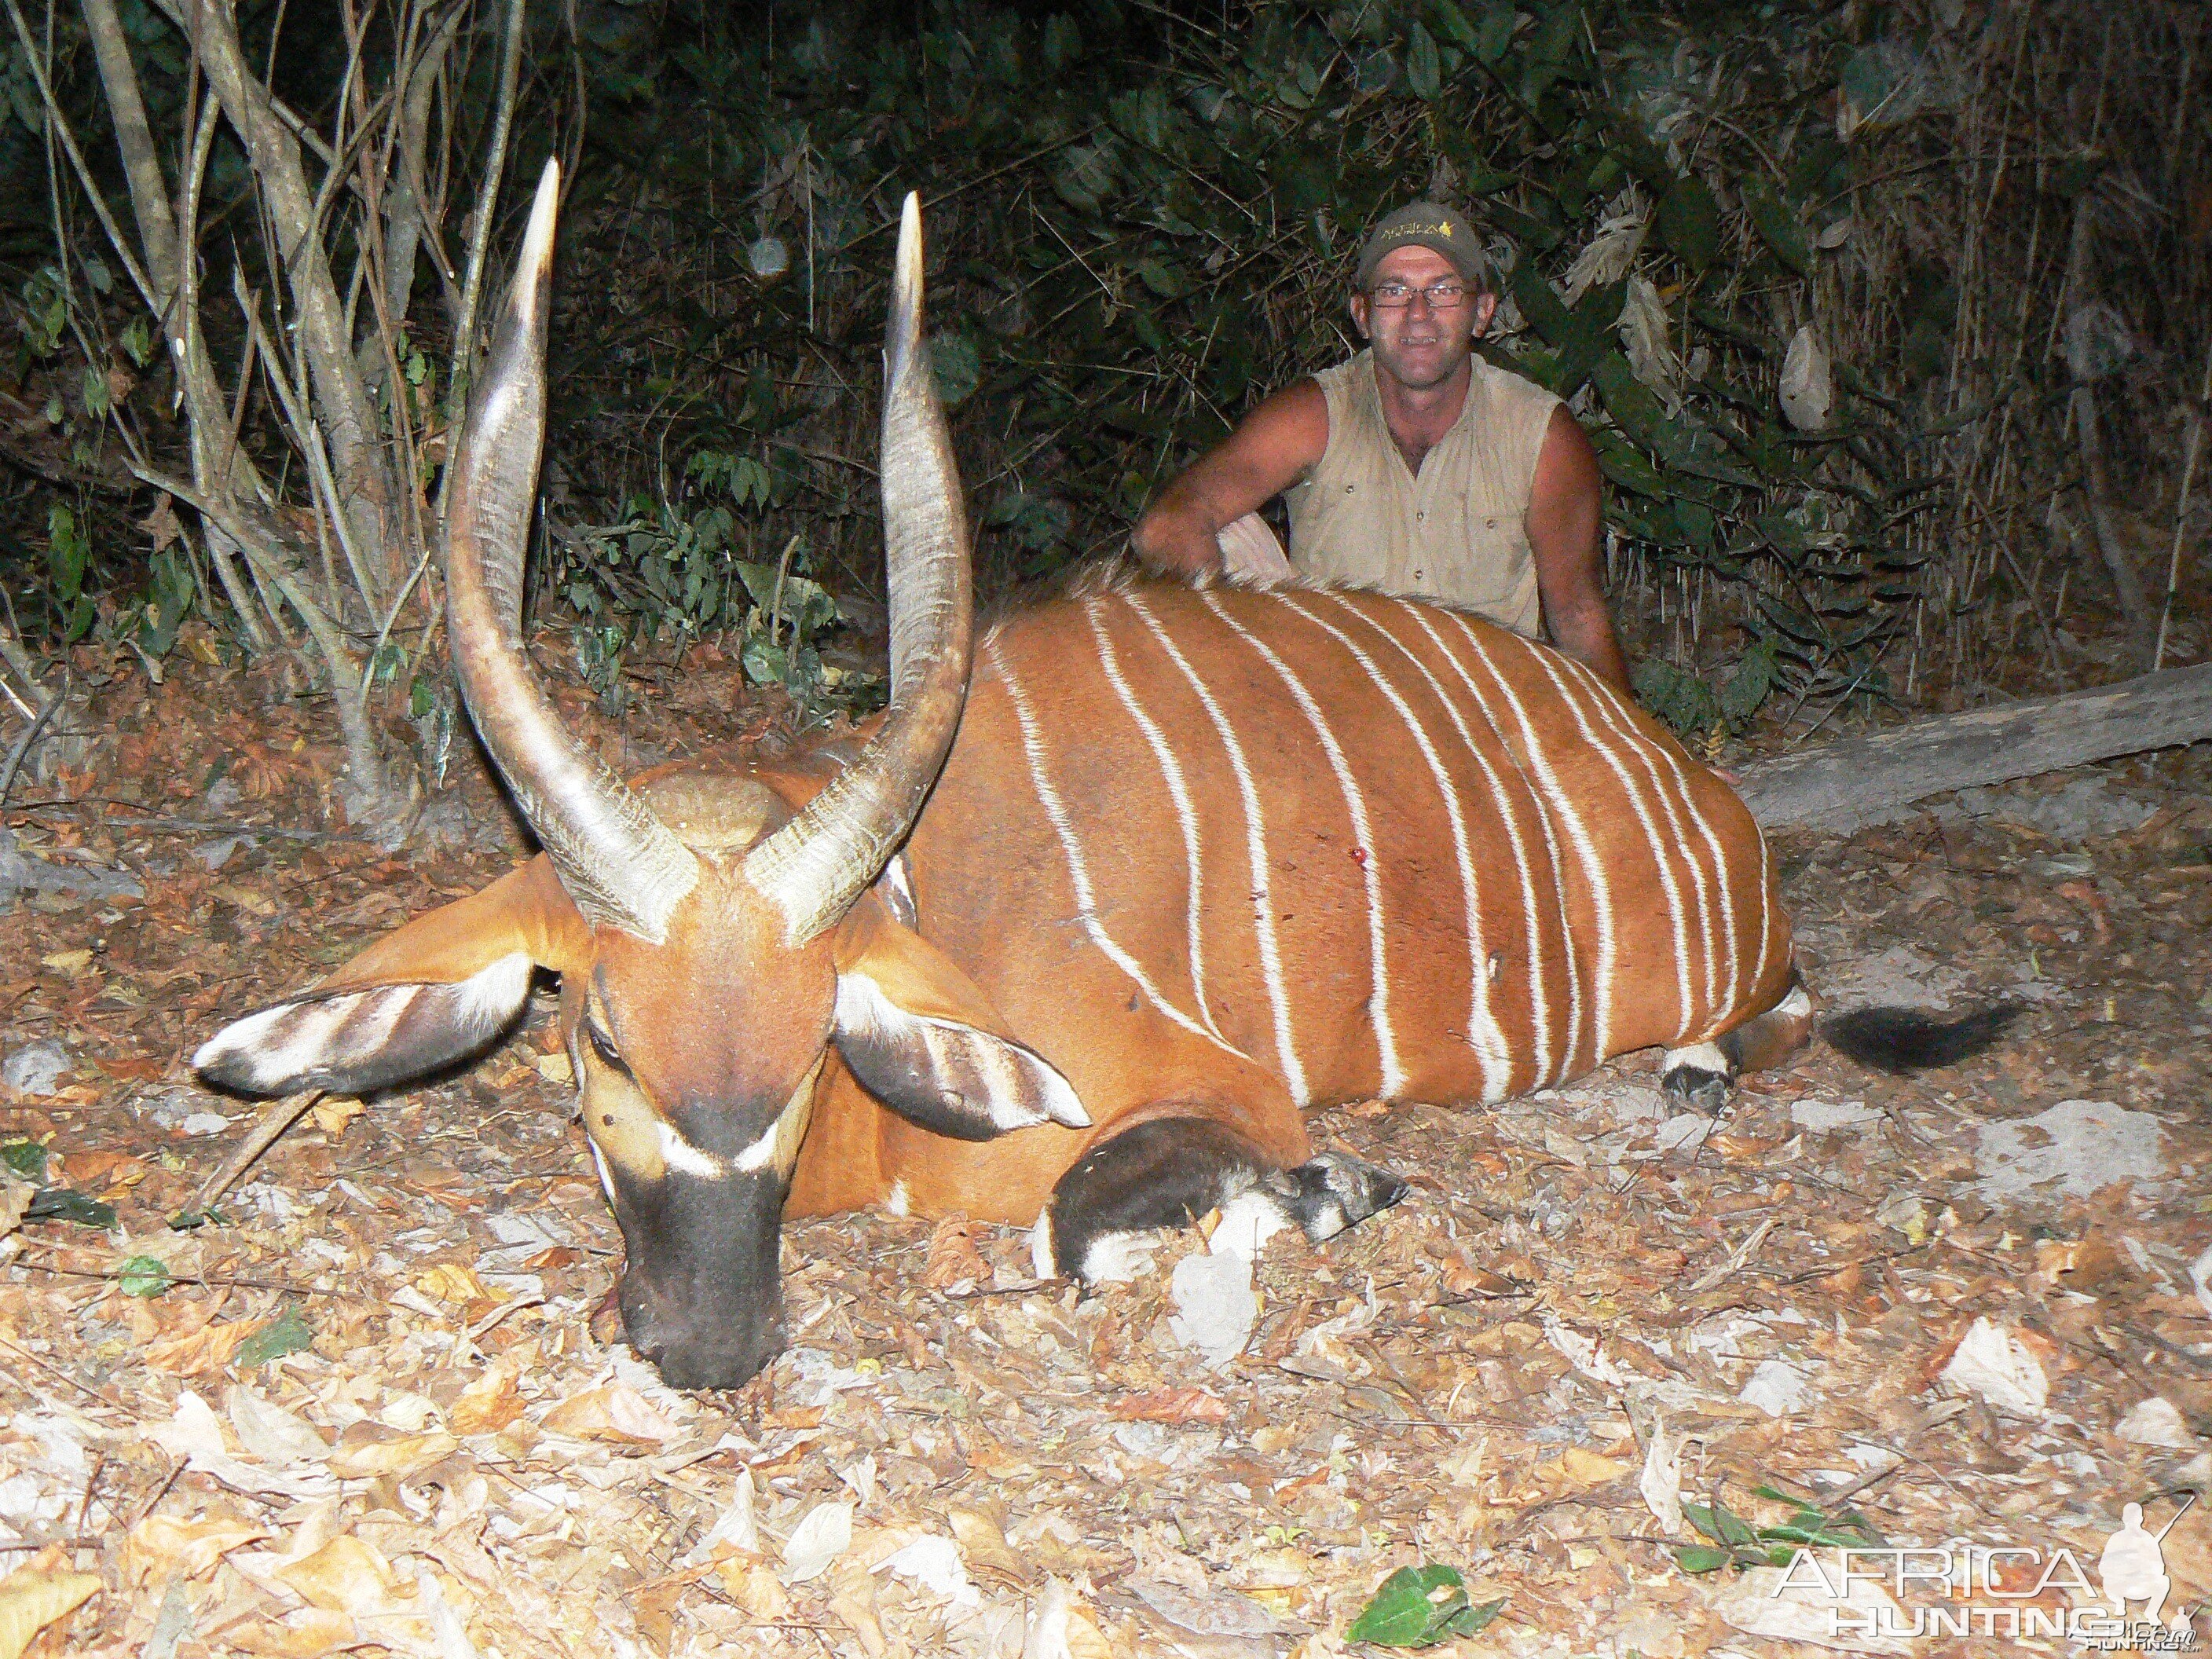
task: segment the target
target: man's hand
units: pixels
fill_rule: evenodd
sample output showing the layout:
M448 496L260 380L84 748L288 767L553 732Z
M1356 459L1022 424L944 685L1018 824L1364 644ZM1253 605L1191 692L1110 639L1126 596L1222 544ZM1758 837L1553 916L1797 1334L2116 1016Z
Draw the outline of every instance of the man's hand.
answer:
M1268 523L1256 513L1248 514L1225 526L1217 538L1224 569L1230 574L1272 587L1291 579L1294 574L1281 543Z
M1188 576L1221 567L1221 532L1294 483L1318 461L1328 441L1328 406L1317 384L1304 379L1269 398L1249 414L1227 440L1176 479L1147 509L1132 539L1139 558L1158 571Z
M1632 696L1629 670L1616 638L1603 593L1602 477L1595 451L1575 417L1562 405L1555 410L1536 467L1525 523L1538 578L1543 621L1553 642Z

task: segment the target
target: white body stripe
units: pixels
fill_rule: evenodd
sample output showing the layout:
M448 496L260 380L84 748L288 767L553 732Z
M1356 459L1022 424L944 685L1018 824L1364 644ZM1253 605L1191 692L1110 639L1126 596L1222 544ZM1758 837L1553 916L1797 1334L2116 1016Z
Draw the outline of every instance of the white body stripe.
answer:
M1641 761L1668 820L1670 840L1691 872L1696 889L1700 934L1705 951L1704 972L1705 1008L1733 1006L1735 995L1733 902L1726 858L1704 816L1695 809L1687 778L1674 758L1626 723L1613 700L1593 685L1594 699L1607 725ZM1713 856L1721 913L1717 938L1712 889L1708 884L1703 867L1689 848L1683 821L1685 815L1696 827ZM1672 777L1675 790L1667 789L1658 770L1662 761ZM1724 970L1729 981L1726 1002L1720 1000L1720 976ZM1678 791L1681 799L1679 810L1674 799Z
M1339 593L1325 595L1348 615L1364 623L1413 665L1437 698L1465 748L1486 781L1512 849L1520 886L1532 1024L1538 1047L1531 1086L1540 1086L1555 1079L1579 1030L1578 985L1571 948L1566 951L1571 1003L1569 1030L1563 1035L1553 1029L1544 971L1544 957L1536 884L1512 799L1489 758L1433 672L1395 634ZM1442 654L1449 655L1419 610L1407 613L1424 628ZM1486 979L1496 973L1496 957L1492 957L1483 972Z
M1678 1039L1692 1014L1687 927L1683 899L1667 846L1662 841L1648 805L1620 756L1592 728L1580 700L1573 695L1547 655L1538 653L1535 659L1573 719L1581 738L1612 769L1647 840L1667 905L1672 933L1678 996ZM1604 981L1608 999L1614 988L1609 975Z
M1275 931L1264 823L1254 780L1242 745L1214 697L1164 627L1135 593L1122 596L1189 684L1222 742L1237 782L1245 821L1255 927L1262 974L1273 1024L1278 1060L1292 1099L1303 1107L1312 1097L1294 1042L1286 990Z
M1085 858L1063 803L1046 772L1036 719L1019 685L1006 665L994 639L987 639L982 648L993 672L1005 686L1018 723L1032 786L1062 848L1077 902L1077 917L1094 945L1138 986L1139 990L1158 1012L1182 1027L1231 1053L1237 1051L1174 1005L1156 988L1144 967L1109 935L1097 915L1094 892Z
M1595 1060L1609 1054L1610 994L1617 950L1613 902L1608 878L1581 815L1560 784L1518 695L1492 662L1474 633L1456 613L1446 612L1467 640L1476 659L1511 708L1546 807L1547 834L1553 817L1563 824L1591 890L1597 933L1595 993L1591 1000L1592 1056ZM1475 685L1455 653L1444 653L1480 708L1491 708L1491 699ZM1569 954L1571 970L1576 973L1572 1021L1578 1026L1581 1004L1577 962L1571 945ZM1425 629L1430 627L1425 612L1416 612ZM1567 1054L1576 1052L1571 1041Z
M1275 651L1231 617L1214 593L1206 591L1200 595L1209 609L1232 631L1251 646L1284 682L1315 732L1345 797L1357 843L1368 906L1371 987L1369 1006L1380 1054L1379 1092L1383 1098L1395 1098L1403 1090L1407 1076L1399 1057L1389 1006L1389 983L1385 957L1383 904L1380 884L1380 862L1364 799L1341 749L1314 697Z
M1100 615L1101 601L1095 598L1085 600L1084 611L1099 650L1102 666L1118 699L1141 731L1161 770L1176 812L1185 853L1188 876L1186 915L1188 959L1193 994L1200 1018L1218 1039L1221 1035L1208 1007L1206 993L1202 937L1202 856L1196 816L1182 768L1158 725L1136 699L1121 671L1117 656Z
M1487 946L1483 942L1477 884L1461 800L1429 737L1407 703L1370 656L1347 635L1307 608L1295 593L1287 593L1284 604L1313 623L1346 649L1404 721L1443 799L1448 816L1460 879L1468 950L1469 1000L1468 1036L1482 1073L1484 1101L1503 1099L1511 1080L1511 1052L1491 1007Z

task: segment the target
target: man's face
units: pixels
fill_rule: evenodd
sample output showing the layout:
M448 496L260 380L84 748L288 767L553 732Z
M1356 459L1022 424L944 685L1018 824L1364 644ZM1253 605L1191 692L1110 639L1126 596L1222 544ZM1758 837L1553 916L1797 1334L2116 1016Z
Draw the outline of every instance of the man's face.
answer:
M1423 246L1394 249L1377 266L1369 293L1355 293L1351 301L1352 313L1362 336L1370 343L1377 368L1408 389L1425 390L1448 382L1470 355L1472 340L1487 326L1496 305L1495 296L1468 290L1455 307L1439 310L1430 303L1425 290L1439 282L1462 283L1455 269L1443 256ZM1402 307L1388 307L1373 303L1370 290L1387 283L1402 283L1413 291L1411 303Z

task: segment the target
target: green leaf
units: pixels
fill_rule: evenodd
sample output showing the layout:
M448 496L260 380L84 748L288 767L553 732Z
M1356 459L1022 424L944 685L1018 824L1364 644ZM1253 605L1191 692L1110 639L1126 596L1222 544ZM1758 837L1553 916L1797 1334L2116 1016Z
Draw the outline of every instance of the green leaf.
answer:
M1346 1640L1390 1647L1412 1648L1431 1646L1457 1633L1454 1626L1471 1612L1462 1573L1448 1565L1432 1564L1425 1566L1401 1568L1387 1578L1346 1632ZM1499 1604L1487 1604L1486 1623Z
M34 1194L24 1212L25 1220L64 1220L104 1230L114 1227L118 1219L113 1207L74 1188L46 1188Z
M1519 21L1513 6L1500 0L1492 0L1480 27L1474 51L1478 59L1486 65L1495 65L1503 58L1510 43Z
M1720 1541L1732 1545L1752 1546L1758 1541L1754 1531L1747 1522L1730 1511L1724 1504L1716 1504L1711 1513L1718 1528L1717 1536Z
M1678 1565L1686 1573L1701 1574L1713 1572L1729 1565L1733 1557L1730 1551L1699 1546L1677 1547L1674 1553Z
M1495 1620L1506 1605L1507 1598L1500 1597L1486 1602L1470 1606L1451 1621L1450 1634L1456 1636L1470 1636L1479 1633Z
M1722 718L1733 728L1739 728L1747 722L1773 689L1778 679L1778 663L1771 641L1760 641L1744 654L1721 690L1717 700ZM1830 1541L1824 1532L1814 1532L1806 1541ZM1762 1529L1763 1539L1786 1530L1781 1528Z
M1171 263L1158 258L1147 258L1138 265L1138 274L1146 287L1155 295L1164 299L1173 300L1187 291L1187 284Z
M315 1334L294 1305L288 1304L279 1317L244 1340L236 1352L235 1363L242 1368L255 1368L289 1355L304 1351L312 1346Z
M1707 185L1693 174L1680 179L1662 198L1656 210L1655 228L1661 242L1697 271L1704 271L1717 255L1719 245L1719 218L1717 207Z
M1047 64L1055 72L1065 69L1079 58L1083 52L1080 33L1074 21L1066 15L1056 13L1048 17L1044 26L1042 46Z
M1434 0L1430 11L1437 27L1451 40L1463 48L1474 52L1479 43L1477 31L1460 6L1452 0Z
M1814 253L1793 210L1777 196L1771 184L1762 178L1747 181L1743 189L1744 201L1761 238L1778 259L1802 276L1811 276L1814 270Z
M1423 102L1434 102L1441 91L1441 65L1436 40L1421 23L1415 21L1408 31L1405 69L1409 88Z
M43 1183L46 1178L50 1151L45 1145L23 1139L0 1146L0 1164L17 1176L34 1183Z
M119 1288L125 1295L140 1298L152 1298L165 1293L175 1282L166 1264L156 1257L141 1255L128 1258L121 1264L117 1275Z
M940 401L948 409L956 408L976 390L981 376L980 354L974 340L965 333L943 329L932 336L929 343L933 373Z

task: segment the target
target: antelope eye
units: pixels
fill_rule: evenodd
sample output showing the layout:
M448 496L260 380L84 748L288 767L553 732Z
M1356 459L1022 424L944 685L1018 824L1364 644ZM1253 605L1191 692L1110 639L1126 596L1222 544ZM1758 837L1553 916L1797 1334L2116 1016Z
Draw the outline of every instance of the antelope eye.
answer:
M611 1038L595 1020L586 1017L583 1023L584 1034L594 1054L605 1065L627 1075L629 1070Z

